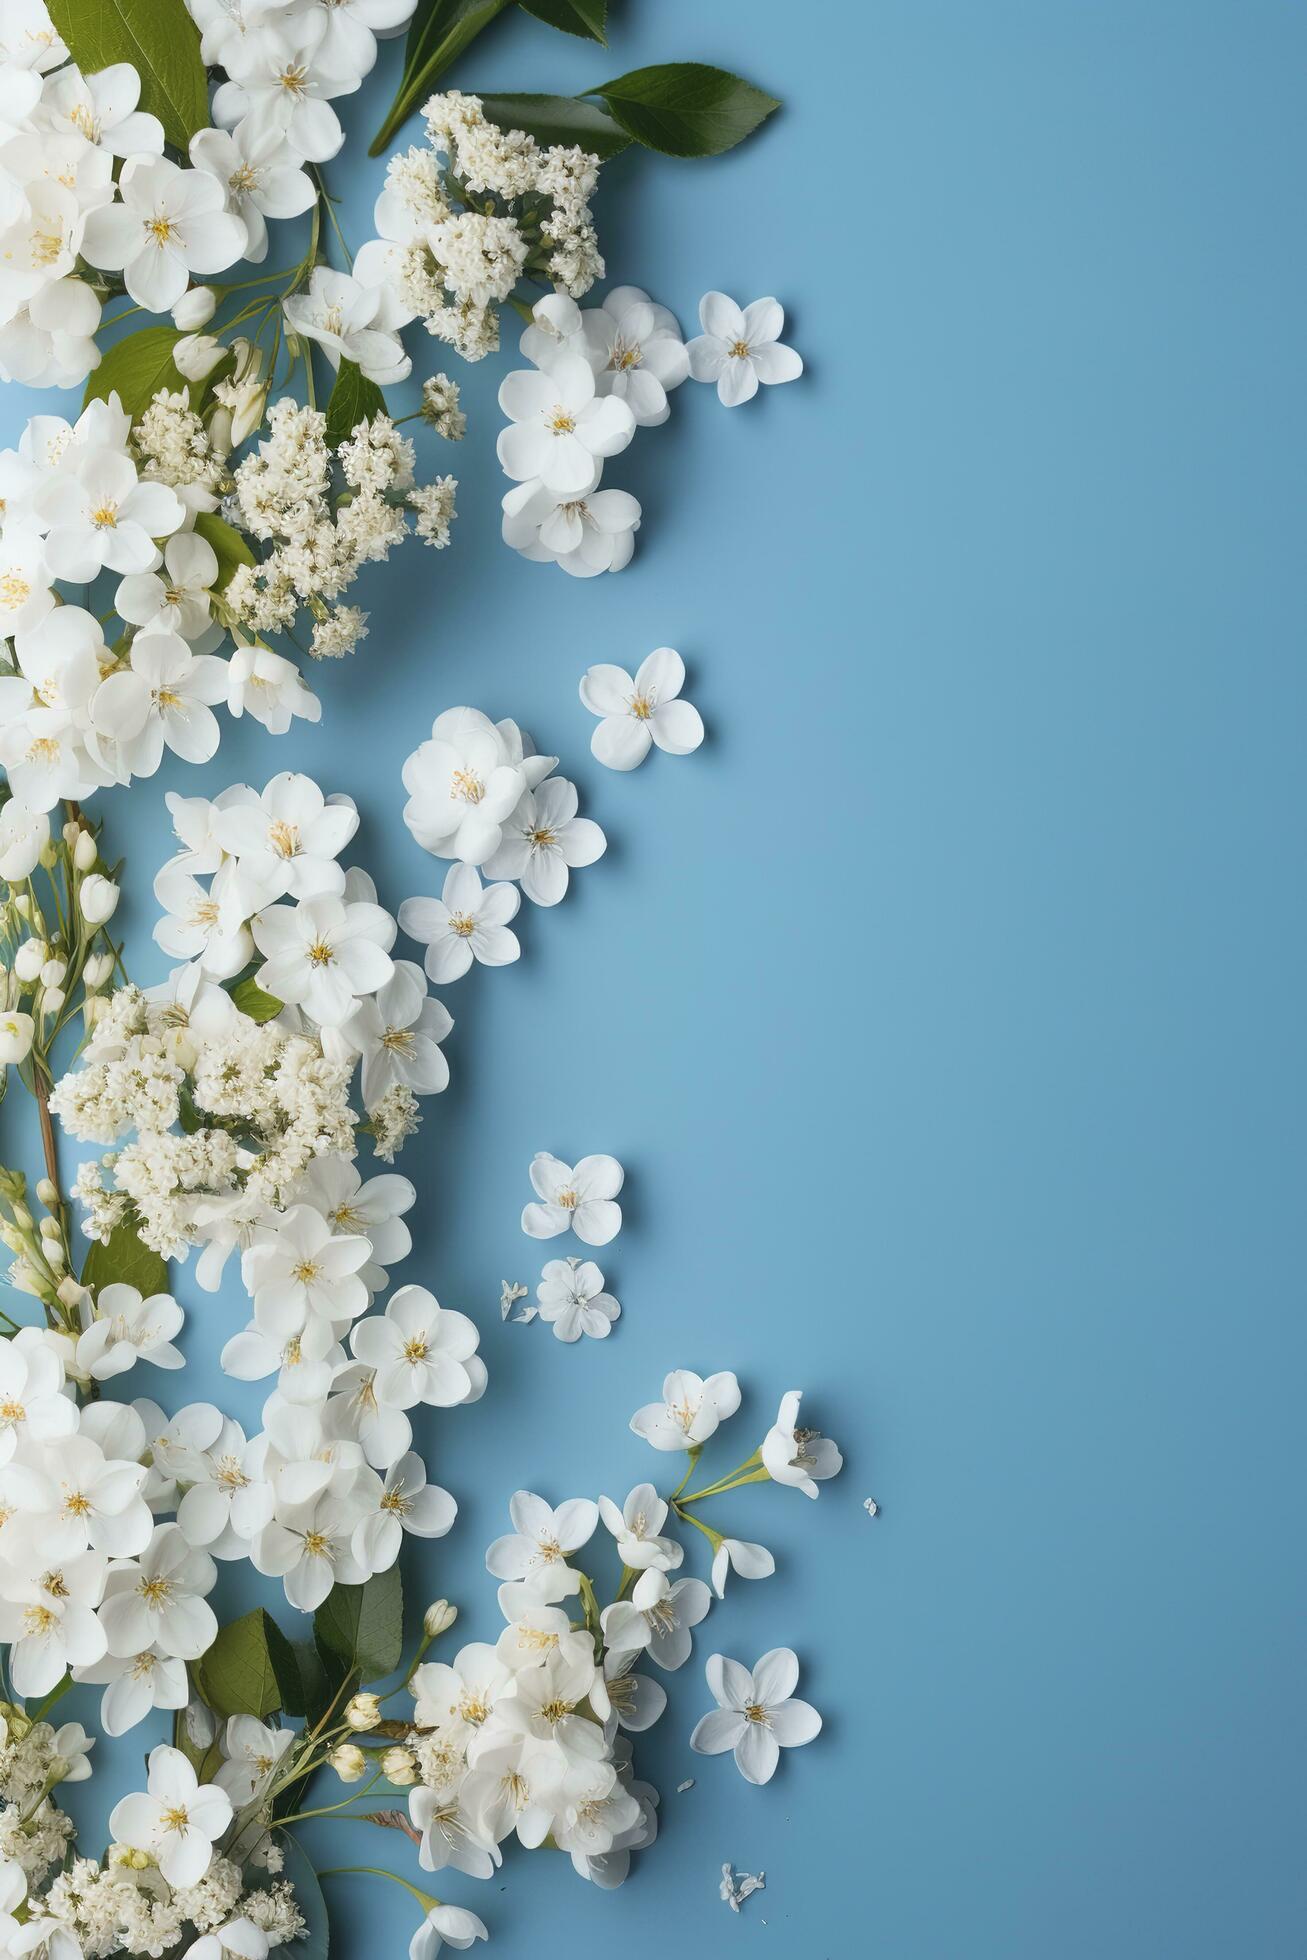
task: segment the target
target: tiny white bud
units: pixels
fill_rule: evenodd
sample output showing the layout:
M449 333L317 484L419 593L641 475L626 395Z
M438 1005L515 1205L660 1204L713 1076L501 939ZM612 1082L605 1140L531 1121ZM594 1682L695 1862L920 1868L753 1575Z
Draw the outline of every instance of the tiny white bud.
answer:
M57 1221L51 1216L47 1214L40 1219L38 1228L41 1238L59 1240L61 1236L60 1227Z
M215 337L200 333L185 335L173 345L173 360L178 370L188 381L201 381L225 358L227 351Z
M361 1748L351 1743L342 1743L329 1753L328 1761L342 1781L353 1782L361 1779L367 1769L367 1759Z
M96 991L107 982L113 973L115 963L114 956L108 952L91 956L86 960L83 970L83 983L89 991Z
M406 1787L416 1782L418 1778L417 1762L411 1751L405 1747L395 1746L385 1751L381 1759L381 1766L386 1779L398 1787Z
M58 849L48 836L40 848L39 857L39 862L44 869L51 870L58 861Z
M40 971L41 986L48 988L59 987L65 977L67 970L66 962L57 956L44 961Z
M433 1640L453 1625L458 1617L458 1609L442 1597L429 1605L424 1615L424 1632L428 1638Z
M79 903L83 916L90 925L97 926L106 923L116 909L120 895L118 886L102 874L92 873L84 879L79 892Z
M20 981L29 984L35 981L40 974L48 956L48 948L45 942L38 938L27 939L19 948L14 959L13 969Z
M355 1695L345 1709L345 1720L350 1727L361 1732L373 1730L380 1718L380 1699L375 1693L364 1692Z
M76 837L66 840L72 843L76 868L83 872L89 872L97 861L98 849L94 835L78 826L70 826L78 831Z
M47 1177L43 1177L36 1183L36 1194L40 1202L48 1207L52 1207L58 1202L59 1196L57 1186Z
M66 999L64 991L59 987L45 989L41 994L39 1004L42 1017L55 1016L62 1010Z
M217 296L213 289L206 285L198 285L189 289L176 304L172 310L172 317L177 328L185 334L205 326L214 315L217 305Z

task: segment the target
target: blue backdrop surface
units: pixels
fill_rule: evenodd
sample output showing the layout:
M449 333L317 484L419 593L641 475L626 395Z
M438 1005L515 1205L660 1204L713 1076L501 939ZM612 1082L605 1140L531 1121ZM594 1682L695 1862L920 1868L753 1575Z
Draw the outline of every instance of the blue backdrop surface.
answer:
M691 328L704 289L780 296L808 375L731 414L690 383L609 474L645 504L634 563L588 585L512 556L499 542L494 393L509 356L463 371L470 435L448 462L423 431L420 460L462 479L454 548L439 557L412 545L365 581L373 631L353 660L318 672L324 721L280 740L229 722L216 760L103 798L101 809L136 878L125 917L132 974L159 978L148 877L170 847L162 796L302 768L361 805L357 849L392 908L442 875L401 826L400 763L439 709L464 702L519 719L577 782L610 847L554 913L524 909L522 963L451 988L453 1080L402 1165L421 1187L410 1278L479 1319L491 1390L420 1435L462 1513L453 1537L405 1561L411 1596L457 1599L466 1637L493 1637L497 1609L480 1561L513 1488L615 1494L664 1467L626 1427L671 1366L737 1370L747 1401L711 1463L747 1454L790 1385L847 1456L819 1503L760 1486L722 1507L730 1529L775 1547L779 1574L716 1607L639 1758L663 1793L661 1840L613 1896L581 1884L561 1857L510 1853L496 1881L444 1886L488 1921L499 1960L778 1951L814 1960L1027 1960L1302 1952L1301 1182L1307 944L1301 906L1304 669L1300 579L1306 294L1300 236L1307 12L1286 0L870 0L863 6L617 1L610 52L507 21L453 75L462 87L572 89L648 60L699 57L739 68L787 101L759 138L712 165L627 156L610 167L598 214L612 279L644 284ZM611 1341L571 1348L497 1316L501 1279L536 1280L541 1258L517 1226L530 1156L611 1151L628 1167L627 1227L600 1261L625 1310ZM742 1658L791 1643L827 1728L761 1791L687 1748L714 1648ZM616 777L593 763L576 681L598 659L632 665L660 642L680 647L711 734L699 755ZM259 1396L216 1375L239 1296L206 1297L182 1272L190 1370L142 1384L167 1404L207 1393L252 1416ZM341 1959L402 1954L414 1918L396 1888L330 1880ZM320 1864L375 1862L418 1877L401 1840L327 1824L311 1842ZM327 173L360 240L383 172L357 147ZM137 1730L82 1799L92 1829L152 1738ZM716 1898L724 1859L768 1878L738 1920ZM398 71L392 44L349 120L368 135ZM35 403L7 390L7 439Z

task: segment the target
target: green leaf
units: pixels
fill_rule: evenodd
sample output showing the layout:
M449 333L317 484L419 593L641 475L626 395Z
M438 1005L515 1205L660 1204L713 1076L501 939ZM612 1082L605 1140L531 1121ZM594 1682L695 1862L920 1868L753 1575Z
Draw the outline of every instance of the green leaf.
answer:
M356 363L342 359L327 407L327 441L334 448L349 439L358 423L386 412L386 402L379 387L364 376Z
M138 1234L134 1213L130 1208L127 1215L113 1231L107 1244L96 1241L91 1244L82 1269L81 1283L97 1294L101 1288L112 1283L125 1283L136 1287L144 1298L168 1291L168 1271L166 1262L158 1253L144 1245Z
M283 1876L291 1881L296 1901L306 1921L306 1931L303 1936L280 1950L287 1960L327 1960L329 1949L329 1925L327 1909L316 1870L295 1835L287 1830L279 1834L278 1841L284 1853Z
M242 533L215 513L199 511L194 518L194 531L209 543L218 558L219 568L217 586L219 590L225 588L238 566L256 563L255 554Z
M210 123L206 72L201 58L199 33L182 0L49 0L49 13L75 61L84 73L93 73L115 63L128 62L138 71L141 84L139 109L159 117L168 142L185 151L192 135Z
M510 0L419 0L408 34L402 80L394 101L368 153L377 157L401 125L435 87L438 80L467 46L510 4Z
M400 1663L403 1638L403 1597L399 1570L397 1565L357 1586L336 1585L315 1614L315 1633L321 1645L358 1669L363 1681L376 1680L394 1671Z
M282 1708L282 1695L269 1644L273 1636L284 1648L288 1643L264 1610L260 1607L221 1628L216 1639L197 1667L204 1699L218 1717L247 1714L262 1718Z
M334 1657L330 1672L313 1641L291 1641L274 1621L269 1618L267 1625L268 1649L280 1691L282 1708L287 1715L304 1717L311 1723L317 1721L324 1712L341 1680L342 1672Z
M607 0L518 0L524 11L545 23L562 31L606 45L605 29Z
M577 145L605 160L628 148L631 138L602 106L580 98L529 93L482 96L485 115L502 128L519 128L534 136L541 145Z
M729 72L700 63L672 63L638 69L587 92L602 97L623 129L645 146L671 156L691 158L722 154L747 137L779 106L779 101Z
M89 377L84 394L84 405L94 399L105 399L116 391L124 409L134 418L140 415L161 388L176 394L189 385L174 364L173 351L181 335L174 327L152 326L127 335L107 349L100 364Z
M231 990L231 997L236 1007L257 1023L262 1023L272 1019L283 1010L283 1002L259 988L253 978L249 977L238 982Z

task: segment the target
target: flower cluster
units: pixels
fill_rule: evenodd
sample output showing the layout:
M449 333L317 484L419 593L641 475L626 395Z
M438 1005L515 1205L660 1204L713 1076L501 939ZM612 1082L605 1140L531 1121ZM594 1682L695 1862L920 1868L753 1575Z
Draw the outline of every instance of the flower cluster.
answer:
M466 359L476 360L499 348L499 305L508 300L521 277L542 279L575 298L584 294L605 270L588 205L598 180L599 159L575 147L544 147L523 130L501 129L485 117L479 98L452 91L433 96L424 107L428 144L393 156L374 216L380 237L365 244L356 261L356 277L372 287L392 287L402 304L404 321L421 318L428 332L454 346Z
M448 475L420 488L415 484L413 446L383 413L359 423L334 456L339 488L333 487L333 454L326 440L326 415L285 398L273 406L268 417L269 434L236 468L230 508L242 530L266 549L262 558L237 567L223 596L232 620L257 633L289 629L302 605L314 620L310 654L336 658L350 652L367 631L365 613L340 601L364 564L383 560L408 534L410 512L418 534L436 549L448 544L456 484Z
M479 1879L493 1876L510 1836L532 1849L548 1841L568 1852L579 1875L610 1888L626 1878L632 1853L655 1837L657 1793L635 1775L630 1737L651 1728L667 1707L663 1679L690 1659L694 1631L711 1609L713 1591L702 1580L681 1573L686 1551L668 1526L691 1525L711 1541L713 1590L722 1597L729 1571L754 1580L775 1571L767 1548L717 1532L698 1513L703 1502L750 1483L769 1480L809 1490L842 1467L838 1449L814 1432L796 1428L799 1393L789 1393L759 1450L729 1474L697 1491L685 1491L704 1444L740 1405L739 1383L729 1371L706 1378L678 1370L666 1378L661 1399L637 1412L630 1426L659 1450L687 1452L687 1468L676 1490L664 1498L650 1482L637 1485L620 1505L608 1497L570 1500L554 1508L532 1491L518 1491L510 1503L511 1532L493 1542L485 1556L506 1625L493 1644L471 1642L448 1663L421 1664L411 1675L414 1721L401 1746L385 1753L385 1773L409 1788L409 1819L424 1870L452 1867ZM822 1726L815 1710L792 1698L799 1665L785 1648L764 1656L752 1672L717 1654L706 1671L720 1708L697 1725L692 1745L704 1754L732 1748L747 1779L763 1783L774 1772L780 1748L810 1740ZM579 1562L601 1522L622 1567L614 1598L601 1608L593 1578Z

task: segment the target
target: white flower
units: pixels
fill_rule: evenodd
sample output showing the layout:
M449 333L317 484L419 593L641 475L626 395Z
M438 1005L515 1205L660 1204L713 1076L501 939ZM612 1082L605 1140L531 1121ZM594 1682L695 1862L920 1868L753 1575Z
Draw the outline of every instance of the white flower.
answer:
M711 1572L712 1585L719 1598L723 1598L728 1571L733 1570L742 1578L754 1580L771 1576L775 1570L775 1559L766 1547L754 1542L722 1537L716 1545Z
M71 1435L78 1427L77 1406L63 1392L64 1370L57 1352L32 1329L23 1329L15 1339L0 1340L0 1464L7 1463L16 1453L20 1438L29 1445L46 1445ZM0 1017L0 1035L14 1016ZM21 1016L28 1024L28 1038L30 1046L31 1017Z
M214 177L222 186L228 209L235 212L245 227L247 240L244 257L261 264L268 250L267 218L288 219L310 210L317 194L309 176L301 167L301 159L279 128L242 122L230 131L208 127L191 138L189 154L195 168ZM188 324L202 326L212 313L212 307L203 319L188 320Z
M710 1609L712 1596L706 1584L692 1577L669 1582L664 1569L650 1568L642 1571L629 1599L616 1602L603 1610L601 1621L607 1646L616 1654L646 1649L660 1667L670 1671L681 1667L689 1657L692 1646L691 1628L702 1620Z
M293 1205L242 1254L242 1278L255 1303L255 1315L261 1329L275 1339L288 1340L300 1334L314 1320L325 1323L358 1317L368 1306L368 1291L358 1272L370 1256L369 1240L359 1235L335 1236L322 1216L307 1205Z
M63 1725L55 1732L52 1743L52 1768L55 1763L62 1765L59 1782L78 1782L87 1780L91 1774L89 1752L94 1746L94 1740L78 1722Z
M259 797L230 804L213 816L212 835L220 847L242 859L242 866L272 898L288 893L298 898L340 894L344 884L344 872L336 860L357 831L360 817L351 797L337 794L328 799L310 776L284 770L270 780Z
M361 1275L373 1293L385 1284L385 1269L403 1259L411 1249L412 1239L403 1217L416 1203L416 1189L409 1179L395 1173L383 1174L364 1181L356 1164L341 1155L330 1153L315 1157L294 1191L293 1201L307 1203L320 1211L337 1233L364 1235L368 1239L372 1256Z
M606 1496L599 1499L599 1510L602 1520L615 1539L618 1553L627 1568L637 1572L653 1568L665 1571L679 1567L683 1558L683 1547L673 1539L660 1535L668 1514L668 1506L651 1484L641 1483L631 1490L621 1510Z
M656 1448L665 1451L695 1448L708 1440L721 1422L735 1413L740 1405L740 1388L735 1374L725 1370L704 1379L687 1369L670 1372L663 1383L662 1401L643 1406L631 1419L630 1428Z
M489 1718L497 1701L512 1688L513 1672L499 1657L495 1648L478 1641L463 1646L450 1663L426 1662L415 1670L410 1684L415 1703L414 1718L419 1726L438 1730L443 1738L462 1747L473 1737Z
M49 566L58 577L79 584L89 584L103 568L127 575L152 570L161 561L154 541L181 528L186 512L176 492L163 483L138 479L136 468L126 455L89 443L54 479L42 501L51 526L44 545Z
M170 1294L157 1294L143 1299L137 1287L119 1281L100 1288L96 1301L96 1318L77 1341L76 1358L77 1373L102 1382L133 1367L139 1359L166 1369L181 1369L184 1358L171 1341L183 1324L184 1313Z
M362 1058L361 1085L365 1107L373 1115L389 1091L401 1086L421 1095L443 1092L449 1081L449 1067L439 1045L451 1031L454 1023L444 1004L428 995L420 970L413 961L395 960L391 977L372 998L360 1002L338 1029L342 1043Z
M803 362L796 352L778 341L784 326L784 311L773 297L758 300L741 310L733 300L719 292L710 292L702 298L699 311L703 334L688 343L689 372L696 381L716 382L720 402L731 407L752 399L760 383L773 384L795 380L803 371Z
M504 824L501 842L485 863L487 877L519 880L526 895L541 906L557 904L567 892L571 868L593 864L606 850L606 838L598 823L577 816L578 798L574 784L557 776L548 778L535 790L526 790Z
M700 1719L689 1740L696 1753L717 1754L733 1749L738 1769L748 1782L761 1785L769 1781L777 1766L780 1748L798 1746L810 1741L819 1733L823 1722L817 1711L804 1701L792 1698L799 1676L798 1660L792 1650L781 1647L764 1654L752 1671L719 1653L710 1657L705 1668L708 1685L720 1707Z
M274 734L285 733L296 716L316 723L321 717L321 701L305 686L294 663L264 646L238 646L228 661L228 709L236 718L247 712Z
M511 883L498 883L483 887L479 874L471 864L455 863L446 875L440 900L419 896L403 901L398 914L400 929L427 947L423 965L430 980L445 985L467 972L474 960L493 967L518 960L521 945L507 924L518 912L521 896Z
M262 1473L265 1447L262 1437L248 1443L239 1423L225 1418L216 1438L189 1469L189 1487L178 1502L177 1521L191 1544L208 1550L214 1558L230 1559L247 1555L249 1542L270 1520L273 1503L272 1487Z
M432 1294L423 1287L411 1285L399 1289L391 1299L384 1316L370 1316L356 1324L350 1343L357 1358L375 1371L375 1391L380 1400L397 1409L408 1409L420 1403L449 1408L471 1399L474 1383L466 1363L476 1352L479 1338L474 1322L457 1311L442 1309Z
M21 884L34 870L49 839L48 813L29 810L17 797L11 797L0 810L0 878L11 884Z
M20 1514L10 1525L22 1523L51 1559L71 1558L89 1547L113 1557L134 1557L148 1544L152 1531L151 1514L140 1494L147 1470L136 1462L107 1457L95 1441L83 1433L61 1437L57 1450L41 1463L13 1461L0 1470L0 1500Z
M281 1577L287 1602L302 1612L314 1612L336 1583L361 1584L369 1575L353 1556L350 1543L359 1515L358 1505L342 1500L329 1490L313 1502L290 1509L284 1519L274 1518L256 1537L250 1556L256 1569L268 1577Z
M603 1290L604 1280L602 1272L592 1261L582 1261L574 1257L546 1262L536 1291L540 1319L552 1325L556 1339L574 1343L583 1334L595 1338L606 1338L621 1310L615 1298Z
M435 1960L443 1945L458 1950L468 1949L475 1941L488 1939L487 1929L477 1915L464 1908L440 1904L431 1908L410 1941L409 1960Z
M615 397L597 398L593 371L580 357L562 356L549 371L517 370L506 376L499 390L499 404L511 423L498 437L497 454L506 474L519 482L537 478L560 498L584 496L598 485L603 459L627 448L636 424L630 408Z
M587 349L582 334L582 311L567 293L554 292L546 295L535 304L530 322L525 328L519 340L519 349L523 357L537 367L549 371L560 357L587 357Z
M782 1398L776 1422L768 1432L761 1446L763 1464L773 1481L797 1487L814 1500L819 1495L815 1480L825 1480L837 1474L842 1467L843 1457L834 1442L815 1431L796 1427L802 1391L787 1391Z
M555 1510L530 1491L520 1490L511 1498L509 1509L515 1532L495 1540L486 1552L486 1570L504 1580L525 1582L538 1601L549 1604L578 1592L580 1575L565 1563L569 1554L582 1548L592 1536L599 1518L596 1503L582 1499L568 1500Z
M204 1934L186 1949L183 1960L266 1960L271 1944L269 1933L243 1914L229 1920L214 1932Z
M275 1728L248 1714L238 1714L229 1718L222 1736L222 1747L225 1759L215 1774L215 1783L227 1793L234 1805L243 1807L267 1789L283 1756L296 1736L291 1728Z
M503 822L517 806L526 786L523 767L513 760L504 733L482 713L472 708L457 708L443 712L433 724L431 738L405 760L402 779L409 794L403 819L421 847L435 855L456 858L475 866L485 863L499 846Z
M110 674L97 689L89 709L96 736L115 744L121 768L133 776L152 776L159 767L165 746L187 762L208 761L218 748L221 730L210 706L226 699L228 688L227 662L213 655L194 655L180 635L160 629L138 634L130 648L130 666Z
M540 1202L527 1204L522 1213L522 1230L536 1239L555 1237L571 1228L584 1243L598 1247L609 1243L621 1228L621 1208L614 1201L624 1182L623 1168L613 1157L601 1154L584 1157L572 1168L548 1153L538 1152L531 1162L530 1178Z
M182 332L192 332L203 327L212 319L217 307L217 294L210 285L192 286L172 308L173 324ZM247 256L254 256L247 244Z
M22 1565L5 1569L0 1597L0 1638L10 1644L10 1672L16 1693L36 1698L48 1694L69 1667L95 1663L105 1652L105 1632L94 1612L105 1583L105 1557L94 1551L64 1556L46 1547L38 1535Z
M101 1703L101 1721L107 1735L119 1736L142 1721L154 1709L175 1710L186 1707L190 1695L186 1662L147 1651L121 1658L106 1654L97 1662L76 1668L76 1680L105 1687Z
M219 567L216 554L207 540L192 531L171 536L163 549L164 574L149 572L133 574L123 579L116 590L115 605L122 620L138 626L178 633L187 641L199 639L209 629L211 592L218 579Z
M150 1752L147 1791L122 1798L111 1813L110 1830L115 1841L152 1854L169 1885L183 1887L197 1884L210 1866L213 1845L231 1823L232 1807L226 1793L212 1784L200 1785L194 1770L182 1751L162 1743Z
M422 1538L438 1538L448 1534L456 1519L457 1505L450 1493L438 1485L428 1483L425 1465L417 1453L407 1452L387 1470L374 1507L356 1526L353 1543L354 1557L372 1573L388 1570L398 1558L404 1531Z
M285 299L283 309L289 331L321 345L334 369L344 358L356 363L365 377L383 386L402 380L411 372L411 362L397 336L383 324L389 318L385 288L365 286L350 276L319 265L313 271L308 290Z
M698 748L705 735L699 711L679 697L685 678L684 662L672 648L656 648L641 664L634 678L619 666L604 664L589 668L580 682L580 697L586 708L602 718L591 739L591 751L604 766L621 771L632 770L644 760L653 743L668 754L685 755Z
M536 479L515 485L502 499L504 541L531 561L556 563L570 575L585 578L625 568L634 553L634 534L641 524L641 506L635 497L619 489L593 490L584 496L560 498Z
M621 397L631 409L637 426L657 426L669 417L668 392L683 383L689 371L688 355L675 316L666 308L657 305L638 287L618 287L608 294L600 307L588 309L581 315L581 329L600 393Z
M123 165L119 180L120 202L92 211L87 218L83 249L92 265L121 272L130 297L151 313L169 312L186 291L191 271L206 274L223 271L244 255L247 234L240 218L225 210L224 188L206 172L184 169L162 157L132 157Z
M68 66L47 77L41 96L41 121L51 129L80 136L117 157L127 158L139 153L161 155L164 145L164 127L154 115L139 111L140 77L131 63L117 63L86 76L76 66Z
M164 1656L194 1661L207 1650L217 1637L218 1621L206 1598L216 1582L216 1567L207 1552L192 1548L180 1527L174 1523L159 1525L137 1564L118 1567L111 1574L99 1616L112 1653L123 1658L151 1648Z
M153 893L165 912L152 931L155 941L171 958L198 961L207 975L223 981L241 972L253 955L253 942L245 922L251 910L249 887L236 860L228 859L218 870L207 890L175 860L163 866L156 876Z
M259 25L258 33L233 42L224 50L223 63L231 79L219 86L214 99L215 119L228 128L247 118L254 130L274 129L285 135L295 153L312 162L325 162L338 153L344 139L339 119L330 105L331 98L357 90L362 72L337 74L319 58L328 25L326 11L315 8L309 13Z
M0 1067L22 1063L31 1049L35 1032L35 1025L31 1015L17 1010L6 1010L0 1013Z
M251 923L255 943L264 959L255 976L258 985L281 1001L302 1007L321 1027L336 1027L349 1018L359 998L384 986L395 970L386 946L393 941L394 923L379 906L361 902L350 903L332 895L303 899L295 906L279 904L264 909Z
M30 630L52 611L54 600L51 584L52 573L46 562L44 537L35 525L11 518L6 523L0 536L0 634L9 637Z

